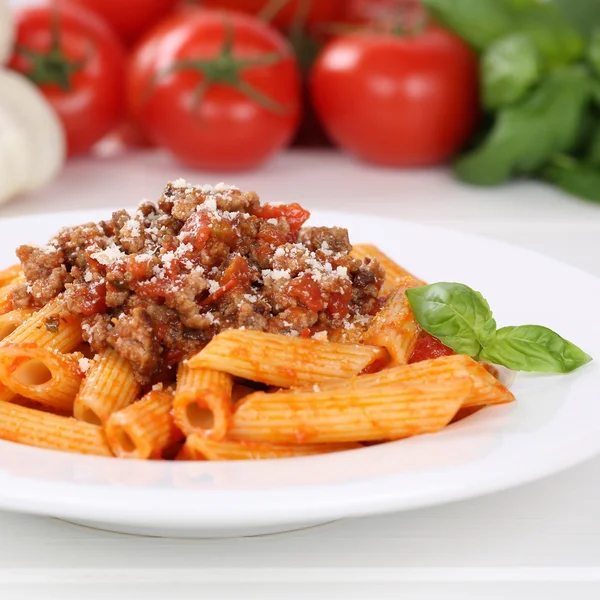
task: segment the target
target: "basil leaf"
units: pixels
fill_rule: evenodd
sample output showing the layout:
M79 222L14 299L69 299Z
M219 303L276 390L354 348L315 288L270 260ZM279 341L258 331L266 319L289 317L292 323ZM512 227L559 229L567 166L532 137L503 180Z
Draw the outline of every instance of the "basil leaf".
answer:
M588 51L588 61L595 71L600 77L600 26L598 28L594 30L590 43ZM599 7L599 13L600 11L600 5Z
M554 5L538 0L421 0L433 16L479 51L483 51L498 39L513 33L522 33L530 36L544 63L549 68L569 64L579 59L585 50L584 38Z
M580 137L581 128L592 93L591 81L587 69L580 64L552 71L534 91L521 102L500 111L494 126L482 145L459 159L455 166L456 174L465 181L481 185L495 185L508 180L512 175L536 173L550 160L558 154L570 151L577 143Z
M476 357L483 347L491 343L495 337L496 326L490 307L481 294L463 284L455 283L436 283L426 286L407 290L406 294L416 320L422 328L458 353Z
M482 57L480 68L483 101L486 108L490 110L495 110L514 103L522 98L541 77L542 73L542 67L539 54L531 38L524 34L513 34L504 37L495 42L487 48Z
M596 164L583 162L568 156L558 156L548 165L544 169L541 174L547 180L551 182L570 194L592 201L600 202L600 169Z
M590 34L594 27L600 26L600 0L553 0L553 2L568 21L586 35Z
M495 0L423 0L423 3L436 19L441 22L478 50L483 50L494 41L511 31L513 24L512 16L506 2Z
M479 359L502 365L514 370L533 372L560 373L568 373L591 361L591 357L576 346L548 328L535 325L527 325L518 327L504 327L498 331L495 341L481 352Z
M594 166L600 169L600 121L599 119L593 131L593 133L589 142L588 153L586 157L587 161L590 165Z

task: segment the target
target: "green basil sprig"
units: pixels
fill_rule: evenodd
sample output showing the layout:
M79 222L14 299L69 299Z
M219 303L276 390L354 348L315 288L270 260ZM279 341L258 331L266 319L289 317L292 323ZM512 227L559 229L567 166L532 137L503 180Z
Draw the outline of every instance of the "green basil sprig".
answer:
M406 294L415 318L421 327L456 352L505 366L513 370L535 372L568 373L591 361L591 357L576 346L548 328L535 325L527 325L516 327L506 327L496 330L496 323L489 305L480 293L463 284L457 283L438 283L407 290Z

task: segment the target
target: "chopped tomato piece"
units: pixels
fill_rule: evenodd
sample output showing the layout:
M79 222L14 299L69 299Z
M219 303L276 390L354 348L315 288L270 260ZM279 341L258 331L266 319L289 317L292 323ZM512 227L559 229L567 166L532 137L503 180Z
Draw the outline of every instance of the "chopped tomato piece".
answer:
M239 239L239 235L232 223L224 218L222 218L212 223L212 235L214 239L223 242L231 248L235 247Z
M250 272L248 263L245 258L239 255L236 255L231 262L225 271L220 281L221 286L229 285L232 281L236 285L247 286L250 282Z
M445 345L435 337L424 331L420 335L410 358L408 362L410 364L429 359L432 359L455 354L453 350Z
M203 250L211 236L212 230L211 228L212 220L209 214L201 211L192 214L186 222L181 230L180 234L185 241L191 243L196 250Z
M216 302L222 298L227 292L235 288L240 283L236 280L230 280L225 284L218 288L214 293L210 294L207 298L200 302L200 306L205 306Z
M273 226L267 225L268 226L263 226L259 232L257 237L262 240L273 246L280 246L286 243L287 241L286 237Z
M310 217L310 212L306 210L297 203L291 203L293 204L281 205L274 205L266 204L254 210L253 214L258 217L263 219L278 218L285 218L293 231L298 231L302 226Z
M293 280L288 286L287 290L289 295L296 298L297 300L309 309L316 312L323 310L325 303L322 296L322 290L318 283L308 275L304 275Z
M107 311L106 298L106 285L94 282L92 282L83 290L80 293L81 301L80 299L81 314L85 316L92 316L99 313L103 313Z
M327 312L330 317L340 319L346 317L349 311L349 304L352 297L352 286L350 284L344 288L343 292L331 294L327 308Z

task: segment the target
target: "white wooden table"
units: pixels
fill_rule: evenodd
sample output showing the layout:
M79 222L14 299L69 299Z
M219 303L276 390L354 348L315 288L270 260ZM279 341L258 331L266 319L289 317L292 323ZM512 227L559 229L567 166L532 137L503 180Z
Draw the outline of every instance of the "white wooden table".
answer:
M407 598L574 598L600 598L600 457L570 471L519 489L469 501L408 513L339 522L300 532L263 538L201 541L135 538L86 529L49 519L0 512L0 598L81 598L127 597L143 593L147 598L194 597L215 598L398 598L401 592ZM306 206L385 215L455 228L496 238L546 253L600 276L600 206L565 196L538 183L522 183L490 190L463 187L443 171L402 172L364 167L338 154L294 152L282 156L262 171L234 176L196 173L180 168L163 155L152 153L72 162L59 180L39 193L24 197L0 208L0 218L51 211L131 205L143 197L156 198L165 182L181 176L193 182L226 182L257 190L266 201L302 201ZM498 265L498 277L510 278L510 265Z

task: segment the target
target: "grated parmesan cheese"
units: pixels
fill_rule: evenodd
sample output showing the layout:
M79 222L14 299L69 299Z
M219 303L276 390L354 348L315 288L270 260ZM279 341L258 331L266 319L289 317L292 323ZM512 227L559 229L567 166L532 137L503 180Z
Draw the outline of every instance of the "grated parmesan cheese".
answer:
M113 242L109 247L104 250L97 251L91 254L91 258L95 260L101 264L107 266L119 261L128 256L122 252Z
M186 180L182 178L179 178L172 182L171 183L172 187L179 189L185 189L191 187L186 181Z
M262 278L271 278L275 280L290 279L291 275L289 271L285 270L271 270L265 269L267 270L262 270Z
M89 369L91 365L91 363L90 359L83 357L78 360L78 363L79 369L82 373L86 374Z

